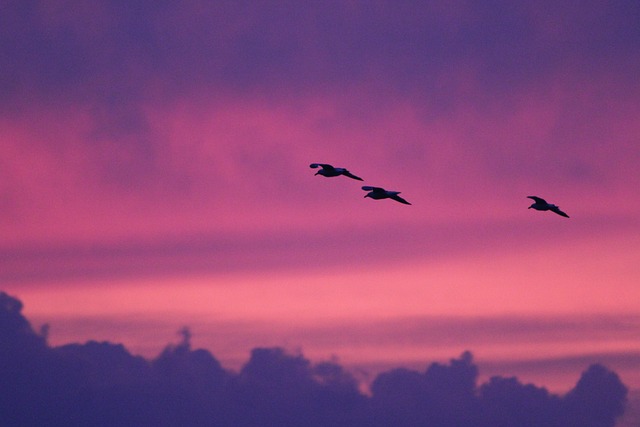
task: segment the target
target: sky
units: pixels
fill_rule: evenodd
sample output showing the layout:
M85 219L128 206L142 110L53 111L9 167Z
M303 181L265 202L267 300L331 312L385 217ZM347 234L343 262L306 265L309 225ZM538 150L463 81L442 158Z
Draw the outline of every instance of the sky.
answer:
M48 342L56 346L95 339L124 344L134 354L155 358L185 325L192 333L192 346L210 350L226 369L241 369L255 347L277 347L301 352L313 361L336 360L365 383L389 367L421 368L472 351L482 378L503 374L559 392L569 391L589 364L601 363L616 372L631 390L640 389L640 196L640 84L640 4L636 1L597 2L423 1L332 1L310 4L293 1L151 1L3 0L0 9L0 289L24 302L24 313L35 326L49 324ZM364 197L363 184L399 191L412 206ZM315 176L314 161L347 168L365 181ZM559 205L571 218L527 209L532 194Z

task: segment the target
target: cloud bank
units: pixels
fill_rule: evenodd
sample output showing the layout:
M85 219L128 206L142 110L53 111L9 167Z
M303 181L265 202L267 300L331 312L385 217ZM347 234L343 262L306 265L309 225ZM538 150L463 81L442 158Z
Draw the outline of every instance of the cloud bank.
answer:
M478 370L471 353L466 352L446 364L433 363L423 372L400 368L381 373L372 382L369 393L364 393L353 376L336 362L313 363L300 354L289 354L280 348L255 348L246 364L237 372L226 371L209 351L191 348L189 329L183 329L181 343L167 346L157 357L150 360L131 355L122 345L96 341L52 347L46 343L46 327L37 334L22 313L22 302L4 293L0 293L0 338L3 343L0 353L0 420L5 426L56 425L118 425L265 426L395 426L488 427L503 426L612 427L624 411L628 391L616 373L599 364L588 366L573 388L563 396L549 393L546 389L530 384L523 384L514 377L493 377L485 383L477 384Z

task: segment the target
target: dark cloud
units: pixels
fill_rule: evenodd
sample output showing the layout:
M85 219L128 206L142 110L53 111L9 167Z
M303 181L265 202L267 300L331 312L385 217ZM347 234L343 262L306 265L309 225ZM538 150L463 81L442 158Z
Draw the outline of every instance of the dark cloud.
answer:
M515 378L494 377L481 386L479 392L480 399L484 403L483 414L487 426L509 425L528 426L566 426L565 422L571 420L563 419L563 401L557 396L551 395L547 390L535 386L531 384L523 385ZM521 407L521 402L526 402L526 408Z
M449 366L433 362L424 373L402 369L397 369L379 375L373 382L371 388L374 405L380 412L381 425L399 425L403 426L422 425L463 426L478 425L479 418L477 413L476 384L478 369L473 363L471 352L466 352L458 359L451 359Z
M574 426L593 427L602 425L613 427L615 418L623 414L628 389L621 383L617 375L613 372L609 371L602 365L592 365L584 372L576 385L565 397L565 403L573 417L567 417L566 426ZM593 413L587 413L583 408L588 407L598 407L602 409Z
M495 94L544 77L552 70L602 57L600 68L614 59L636 54L640 34L635 19L639 8L633 1L617 2L601 7L599 3L575 5L530 5L505 2L388 2L324 3L313 6L290 2L240 2L222 1L215 4L138 1L134 2L101 1L92 8L83 7L79 2L73 0L56 2L14 2L3 9L1 40L4 95L19 94L28 86L48 96L77 97L114 105L169 94L175 95L205 86L214 97L229 90L240 92L257 89L273 94L273 90L299 90L325 84L343 86L374 78L408 93L432 94L445 103L447 88L438 88L438 78L450 72L449 67L474 66L480 83Z
M372 383L370 395L362 393L355 378L334 362L312 363L301 354L290 354L279 348L255 348L243 368L237 373L225 370L207 350L192 350L189 329L183 329L181 343L167 346L159 356L151 360L132 355L121 345L92 341L55 347L48 346L43 336L34 332L22 314L20 301L0 292L0 335L3 345L0 351L0 422L5 426L56 425L117 425L314 426L468 426L568 426L611 427L624 411L628 391L615 373L598 364L592 365L583 373L575 387L563 396L555 395L540 387L522 384L515 378L493 377L487 383L477 385L478 370L469 351L446 364L433 363L423 372L404 369L394 369L378 375Z

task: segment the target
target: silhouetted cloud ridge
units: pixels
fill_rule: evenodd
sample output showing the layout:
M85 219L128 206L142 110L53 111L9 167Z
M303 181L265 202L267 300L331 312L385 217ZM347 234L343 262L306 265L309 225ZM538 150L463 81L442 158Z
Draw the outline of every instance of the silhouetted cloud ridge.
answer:
M21 312L22 302L0 291L0 424L4 426L152 426L227 426L242 427L276 425L284 427L303 426L371 426L496 427L503 426L612 427L625 408L627 389L616 373L599 364L592 365L584 372L574 388L563 396L551 394L544 388L520 383L517 378L494 377L478 386L478 370L469 351L445 364L433 363L423 372L401 368L381 373L372 382L370 395L364 394L355 378L336 362L312 363L301 354L290 354L279 348L255 348L243 368L236 373L225 370L209 351L191 348L189 329L183 329L181 343L167 346L153 361L132 355L122 345L92 341L55 347L48 346L43 334L36 333Z

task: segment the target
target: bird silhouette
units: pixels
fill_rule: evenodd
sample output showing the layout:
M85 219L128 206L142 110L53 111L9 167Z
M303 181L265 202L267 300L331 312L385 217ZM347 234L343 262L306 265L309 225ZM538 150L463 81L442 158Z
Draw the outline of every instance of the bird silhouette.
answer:
M356 180L363 181L363 179L349 172L347 169L343 168L335 167L329 164L315 163L310 164L310 168L316 168L320 167L321 169L314 175L321 175L325 177L334 177L338 176L343 175Z
M548 203L548 202L541 198L536 196L526 196L534 201L534 203L530 205L528 209L534 208L533 209L541 211L545 211L549 210L559 215L564 217L569 218L569 217L565 212L561 211L557 205Z
M363 185L362 189L369 192L363 197L369 197L376 200L384 199L388 198L404 204L410 205L412 204L406 201L406 200L399 196L400 192L396 191L390 191L380 187L364 186Z

